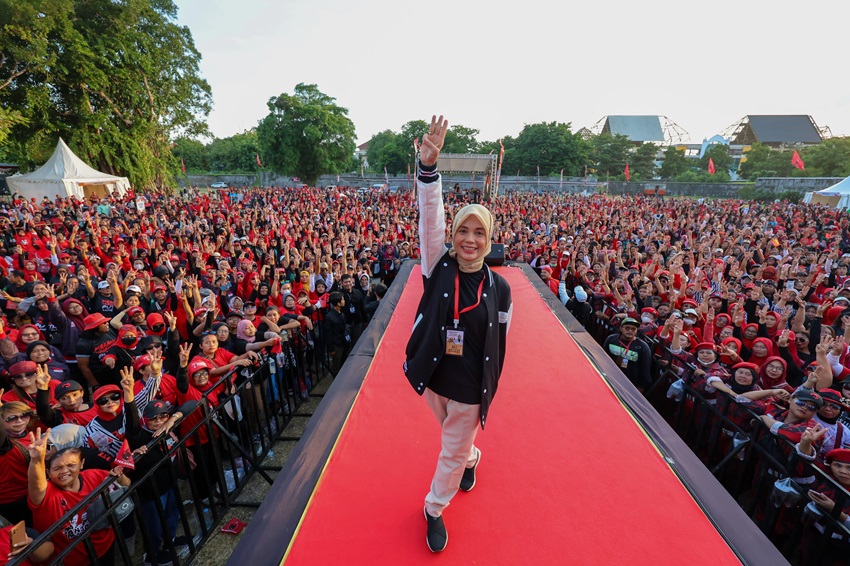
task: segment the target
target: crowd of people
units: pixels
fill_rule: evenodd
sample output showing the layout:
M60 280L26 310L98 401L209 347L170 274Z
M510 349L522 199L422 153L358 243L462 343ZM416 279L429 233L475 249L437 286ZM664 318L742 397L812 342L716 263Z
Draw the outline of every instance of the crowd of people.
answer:
M165 451L143 449L155 435L179 438L199 400L228 392L209 392L220 377L235 368L250 367L279 347L280 341L297 337L326 351L334 375L365 328L404 262L419 258L416 197L411 192L359 194L343 187L266 189L172 195L149 193L86 199L13 200L0 207L0 370L0 516L42 531L61 519L68 524L30 558L63 551L88 525L84 512L68 518L63 514L111 473L126 485L165 456ZM493 241L505 245L506 260L528 263L583 325L596 316L618 328L604 346L636 387L645 390L652 383L647 361L654 353L645 337L669 346L676 355L667 362L709 398L741 404L761 414L773 432L793 441L847 489L850 481L850 354L843 334L850 326L850 216L821 206L718 200L510 193L486 203L494 218ZM153 532L155 547L145 549L147 563L169 564L163 538L174 538L175 524L164 524ZM105 563L109 563L116 535L108 528L91 540ZM135 455L136 470L124 470L114 462L126 438ZM158 478L169 517L180 500L166 477ZM451 215L469 201L466 195L444 194L451 231ZM812 500L830 510L836 494L813 485ZM204 471L190 476L203 496L210 495ZM66 564L88 563L83 548L66 557ZM200 461L209 443L189 446ZM142 498L154 516L153 491Z

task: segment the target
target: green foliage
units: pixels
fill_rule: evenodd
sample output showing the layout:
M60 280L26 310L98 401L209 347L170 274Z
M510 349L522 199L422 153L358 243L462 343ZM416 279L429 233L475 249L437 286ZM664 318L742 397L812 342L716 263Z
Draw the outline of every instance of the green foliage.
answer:
M722 170L718 168L713 175L704 170L696 170L692 169L680 174L676 176L673 180L677 182L708 183L725 183L730 182L731 178L729 174L726 170Z
M662 179L673 179L686 172L691 168L691 161L685 157L685 153L684 149L680 150L673 146L669 146L664 152L664 160L661 166L659 173Z
M630 173L635 180L649 180L655 178L656 168L656 158L658 151L658 146L651 143L643 143L632 150L629 157Z
M181 158L187 170L198 171L203 171L205 172L209 170L209 163L206 146L199 141L185 137L179 137L172 145L172 152L178 164Z
M745 200L752 200L764 202L772 202L776 200L781 200L788 201L792 203L800 203L805 194L797 191L784 191L779 193L766 189L758 189L753 184L749 184L738 190L738 197Z
M300 177L308 184L314 184L320 175L327 173L342 173L349 167L355 147L355 130L353 122L347 116L348 110L337 105L334 98L319 91L317 86L300 83L296 87L293 95L284 93L269 100L268 105L270 113L261 121L257 129L261 151L265 165L278 172Z
M476 139L480 132L476 129L457 124L450 127L446 135L443 152L460 154L475 153L479 150L479 144Z
M630 162L630 151L633 145L625 135L617 134L602 133L593 137L590 141L590 166L597 176L613 177L622 176L627 162ZM630 174L633 169L630 163Z
M172 0L0 0L3 22L0 37L0 107L16 111L24 118L11 127L5 152L26 169L39 165L50 155L60 135L83 159L101 170L128 176L136 187L168 184L175 167L168 139L174 133L194 135L206 133L205 117L211 108L210 88L199 74L199 56L188 28L176 24L177 9Z
M745 154L746 160L742 161L739 168L741 177L748 180L754 180L760 177L777 177L806 176L807 173L796 169L791 163L792 151L785 151L775 150L766 145L755 142Z
M814 176L831 177L845 177L850 176L850 137L828 139L816 146L812 146L804 150L801 155L806 166L806 171Z
M521 175L536 175L538 165L541 175L558 175L563 168L565 176L581 176L588 159L589 149L587 142L571 130L571 124L551 122L526 125L517 137L510 145L506 144L505 162L503 175L518 169Z
M713 162L715 167L716 173L713 178L722 173L726 174L726 180L729 179L728 171L734 167L734 160L729 153L729 146L725 144L711 144L699 161L700 170L707 171L710 158ZM714 181L717 182L725 182L723 181Z
M260 152L257 132L253 129L239 134L221 139L215 139L206 148L207 154L208 168L210 172L235 172L252 173L260 170L257 161L257 156Z

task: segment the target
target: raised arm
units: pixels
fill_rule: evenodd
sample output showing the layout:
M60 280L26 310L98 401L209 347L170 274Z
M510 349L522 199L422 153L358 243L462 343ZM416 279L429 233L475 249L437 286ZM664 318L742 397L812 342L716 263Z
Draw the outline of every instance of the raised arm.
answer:
M441 117L432 116L429 132L423 138L419 156L420 172L417 178L419 213L419 236L421 244L422 273L425 278L430 277L439 260L445 253L446 230L445 211L443 204L441 178L437 170L437 160L444 143L448 122Z

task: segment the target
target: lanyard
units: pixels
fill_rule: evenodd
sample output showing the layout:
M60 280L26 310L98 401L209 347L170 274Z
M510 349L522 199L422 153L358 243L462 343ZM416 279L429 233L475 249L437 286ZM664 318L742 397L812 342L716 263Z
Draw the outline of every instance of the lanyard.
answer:
M454 301L454 319L453 319L455 328L457 328L459 323L459 318L461 314L471 311L479 305L482 295L484 280L483 276L477 291L477 299L474 305L466 307L462 310L459 310L459 296L460 292L459 287L459 272L456 271Z

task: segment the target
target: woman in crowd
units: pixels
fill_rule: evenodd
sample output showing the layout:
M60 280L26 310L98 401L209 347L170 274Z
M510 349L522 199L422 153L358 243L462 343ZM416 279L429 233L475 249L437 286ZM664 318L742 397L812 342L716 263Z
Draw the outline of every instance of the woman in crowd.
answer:
M23 520L32 527L32 515L27 505L27 473L28 461L27 446L30 441L29 433L34 430L35 414L29 406L21 402L14 401L0 404L0 515L13 524Z

